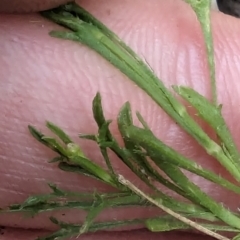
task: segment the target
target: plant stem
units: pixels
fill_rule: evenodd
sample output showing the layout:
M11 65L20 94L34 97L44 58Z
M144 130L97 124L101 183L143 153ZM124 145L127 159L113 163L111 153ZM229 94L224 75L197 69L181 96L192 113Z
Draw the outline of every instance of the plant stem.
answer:
M234 172L234 169L230 169L231 167L235 168L235 169L239 167L240 158L240 154L235 143L234 142L228 127L227 126L223 117L221 111L222 106L216 106L211 103L204 97L191 88L180 86L174 86L173 88L178 94L192 105L197 111L199 116L207 122L215 131L222 144L223 151L226 151L226 155L229 158L229 162L224 162L220 163L230 171L228 172ZM230 161L232 164L229 166Z
M230 162L228 157L222 148L206 134L188 113L186 109L178 100L164 85L146 65L134 56L137 54L131 54L124 44L122 44L120 39L115 40L117 37L112 38L112 33L107 34L106 29L103 31L94 25L96 21L92 22L92 17L89 13L84 15L84 20L80 20L81 14L77 17L73 16L71 12L65 12L61 10L59 11L44 12L43 15L53 21L70 29L75 32L63 32L55 31L51 33L52 36L60 38L67 39L83 43L96 51L126 75L147 93L157 104L163 108L166 113L170 116L185 130L206 150L208 154L213 156L221 162L224 166L228 166L228 169L238 182L240 179L240 163L237 161L237 167ZM81 12L81 8L76 5L72 5L76 12Z
M203 169L193 161L183 156L156 138L141 115L137 112L137 116L144 129L134 126L129 102L125 104L118 115L118 127L124 142L124 147L120 147L109 128L111 121L105 119L102 107L101 97L98 92L92 103L93 116L98 126L98 134L80 136L95 141L98 145L106 164L105 168L97 164L87 157L78 145L59 127L48 121L47 126L58 138L46 136L33 127L29 126L30 133L39 141L60 155L50 161L57 162L60 169L71 172L79 173L93 178L117 189L116 193L82 193L68 192L58 188L54 184L49 184L52 193L30 197L21 204L14 205L0 212L27 212L33 215L41 212L72 208L86 211L87 215L82 225L77 225L61 222L54 218L50 218L52 222L61 228L50 236L41 239L48 240L61 239L99 230L108 229L126 225L143 223L150 231L168 231L176 229L196 229L217 239L224 240L230 240L214 231L227 231L240 233L240 216L233 213L206 194L195 184L186 177L182 168L224 187L240 195L240 187L232 183L210 171ZM215 141L207 134L189 114L186 108L152 71L133 51L111 31L89 13L74 3L68 4L53 10L42 12L43 16L69 29L70 32L52 31L51 36L83 43L101 55L128 77L141 88L178 124L200 144L208 154L216 158L231 174L240 183L240 155L221 113L221 106L218 106L215 76L214 54L210 20L210 0L186 0L194 10L201 25L206 45L211 84L212 98L212 103L192 89L185 87L172 87L177 93L195 107L201 118L213 128L219 139ZM96 218L104 209L111 208L128 207L128 206L151 207L156 206L168 214L159 218L137 219L126 221L120 221L97 223ZM117 174L111 163L108 153L109 149L113 151L126 166L154 192L146 194L121 175ZM191 202L178 201L158 188L158 182Z
M217 89L215 75L215 71L214 52L214 48L212 36L211 22L210 15L211 1L209 0L185 0L192 8L196 14L201 26L205 41L205 44L207 52L207 57L210 76L211 83L212 99L213 104L216 106L218 105L217 96Z
M188 225L176 219L173 219L168 216L164 217L165 216L157 218L149 219L148 219L145 221L146 227L153 232L162 232L174 230L188 230L192 228ZM236 229L231 227L220 225L205 223L201 223L202 226L213 231L219 231L234 232L239 233L239 230ZM189 216L187 215L182 215L187 217ZM197 218L199 217L197 216L196 216Z
M219 240L231 240L218 234L192 221L181 215L162 205L161 201L158 201L154 199L147 195L127 180L121 175L119 175L118 179L120 183L121 183L130 189L135 193L140 196L146 199L150 202L155 205L161 209L165 212L184 223L190 226L195 229L199 230L201 232L205 233L205 234L213 237Z
M130 126L127 128L125 128L125 134L122 136L126 139L127 138L133 142L138 144L145 149L147 153L150 157L154 157L154 158L158 156L158 160L154 161L158 166L158 163L162 161L166 161L171 164L175 165L198 175L208 180L218 184L225 188L235 192L239 194L240 192L240 187L237 186L212 172L202 168L202 167L193 161L185 157L166 145L160 140L155 137L151 131L143 129L138 128L134 126ZM141 136L141 138L138 137Z

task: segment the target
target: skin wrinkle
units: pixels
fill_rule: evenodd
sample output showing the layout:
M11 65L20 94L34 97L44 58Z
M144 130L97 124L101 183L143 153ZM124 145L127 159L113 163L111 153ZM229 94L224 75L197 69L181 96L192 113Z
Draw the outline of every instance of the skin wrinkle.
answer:
M0 34L0 42L7 42L10 34L11 37L10 29L13 33L18 27L18 31L27 36L27 38L30 42L24 40L26 48L32 49L38 52L33 52L15 48L17 51L9 55L9 66L14 63L17 64L13 57L21 56L20 60L22 70L27 72L25 68L28 68L28 64L25 54L28 53L32 61L34 60L38 66L37 72L41 73L47 63L49 65L49 58L52 57L50 52L46 48L46 41L49 45L49 49L53 48L54 56L53 60L55 64L50 65L51 70L58 69L60 74L56 74L52 70L52 74L49 78L41 79L41 76L28 76L28 80L25 75L18 75L19 79L15 79L16 89L18 85L20 91L26 91L23 95L23 101L24 105L19 104L15 108L11 108L12 112L20 113L19 121L13 130L17 130L21 123L25 126L28 124L27 120L43 129L43 122L47 119L51 120L64 127L64 129L71 129L71 135L80 131L87 132L94 132L96 128L89 113L89 107L78 97L72 96L72 92L65 88L66 85L72 83L74 89L76 88L84 91L87 86L81 86L81 82L78 75L83 75L85 81L84 84L89 84L91 93L87 96L85 95L81 95L85 102L90 102L96 91L103 87L103 83L101 83L94 85L96 81L91 72L93 71L90 65L92 60L102 62L103 67L96 72L99 74L103 68L113 77L108 79L109 89L114 88L115 84L115 80L122 82L122 89L127 88L126 95L132 104L134 109L138 109L138 100L141 99L146 101L140 110L144 110L144 106L147 111L143 113L144 117L148 115L153 105L150 99L141 91L115 70L112 69L107 63L90 51L88 55L89 63L85 58L83 62L79 61L70 61L73 54L80 54L84 51L86 54L86 49L81 48L75 44L71 44L70 42L53 39L46 36L48 31L51 29L56 29L57 27L40 18L38 18L44 22L44 29L39 25L26 24L29 20L29 16L21 17L13 17L8 21L2 16L3 21L0 23L10 27L9 32L5 32L5 34ZM103 95L104 103L108 117L115 117L118 110L127 97L120 99L124 97L122 94L117 95L117 91L112 95L113 91L110 90L111 97L107 97L107 92ZM94 1L89 1L84 4L89 4L88 7L92 12L96 11L96 16L104 20L110 27L112 29L125 39L127 35L123 29L118 29L115 24L115 15L111 15L108 19L103 19L107 16L101 14L105 11L106 7L104 5L94 10ZM165 137L168 142L178 148L184 147L180 144L184 138L186 142L191 140L183 134L178 134L176 129L176 138L173 140L171 135L166 134L168 129L163 129L157 125L152 125L155 122L151 122L152 115L146 119L156 131L157 135ZM159 51L167 52L171 49L178 51L182 51L181 45L183 40L179 42L175 43L175 33L179 34L174 25L173 22L170 22L173 33L165 33L165 37L168 41L163 42L164 46ZM51 178L49 177L61 179L63 180L58 182L66 181L64 186L72 187L76 180L76 183L80 178L74 175L70 178L64 174L56 171L56 174L50 174L39 176L47 180ZM226 198L222 199L228 192L219 191L216 193L215 187L209 188L209 191L217 198L230 204L231 207L235 209L237 205L235 196L229 195L229 199ZM144 13L153 18L160 20L161 12L160 13L155 9L160 9L162 5L161 1L153 1L154 3L151 8L151 3L148 3L148 7ZM150 53L145 49L141 49L142 43L136 43L129 41L132 39L128 39L131 46L136 46L137 51L148 59L153 59L157 56L149 56ZM52 164L51 168L46 162L49 156L49 152L44 149L43 154L40 159L36 159L35 165L39 160L42 167L56 169ZM23 226L26 227L38 227L42 226L49 228L48 222L42 218L41 221L31 220L32 225L28 225L29 223L25 222ZM26 165L33 160L30 156L36 156L40 152L36 150L42 147L38 144L34 142L32 151L29 151L29 158L25 158ZM10 108L10 104L16 104L16 102L10 103L10 99L6 99L7 95L0 95L1 100L6 100L1 102L0 109ZM181 20L179 26L183 26L187 25L189 29L197 27L192 22L187 24L186 23L191 16L187 14ZM33 185L29 189L30 192L34 190L37 191L40 189L42 190L45 184L36 182L31 179ZM166 80L170 78L171 82L169 84L176 82L175 76L170 71L168 74L166 71L163 75L163 80ZM192 31L190 40L194 42L194 47L199 41L199 34L193 34L197 32L197 29ZM86 147L88 143L83 146L85 147L94 159L98 160L98 153L94 152L92 146ZM164 61L171 60L174 65L176 63L171 59L162 59L162 67L156 66L156 72L159 73L163 70L166 65ZM65 67L70 65L68 73L67 72L65 81L61 79L61 71ZM12 122L2 122L2 118L0 121L0 131L9 127ZM3 217L0 222L6 224L14 224L12 219ZM204 161L205 156L196 146L199 161ZM172 126L164 115L161 119L165 127L167 125ZM83 73L79 66L86 67L84 66L89 66L89 73ZM167 13L170 12L170 3L165 9L161 9L167 17ZM28 146L31 138L28 134L26 129L25 133L29 139L29 143L26 139L22 144ZM108 8L115 8L113 2L109 1L105 3ZM41 96L46 89L53 91L51 97L47 94ZM30 95L33 89L38 90L40 94L36 96ZM45 105L49 101L54 101L55 106L53 107ZM139 12L145 10L143 4L138 4ZM144 36L146 29L143 21L141 34ZM165 29L159 26L159 34L158 38L162 39L161 32ZM149 44L154 44L155 40L144 37L145 41L149 40ZM220 70L221 75L226 75L229 69ZM232 86L234 95L237 101L239 95L235 95L236 91L235 86ZM221 97L225 103L230 96L225 95ZM75 112L80 109L80 104L85 106L81 109L83 112L76 114ZM84 180L84 185L93 186L97 186ZM187 29L181 28L182 34L188 33ZM97 81L102 81L104 78L101 73ZM66 53L66 49L69 49L70 55L64 55L64 50ZM156 110L156 115L162 116L162 112ZM36 46L36 44L44 47L41 49L34 47L32 45ZM9 48L16 46L14 42L11 42ZM14 79L4 78L4 83ZM199 90L199 84L196 82L194 87ZM3 136L3 140L7 141L10 137ZM13 155L12 158L17 157L16 152L13 151ZM134 4L127 1L120 4ZM219 20L216 14L214 24ZM218 55L222 53L217 48L216 53ZM52 86L47 88L44 84L44 82ZM183 5L179 4L178 8L184 8ZM134 25L134 22L127 22L127 24ZM221 38L221 34L218 37L216 33L216 39ZM189 70L187 65L183 71ZM188 153L190 156L194 150L194 146L192 151ZM122 211L122 215L126 215L126 211ZM142 212L138 214L142 216L146 213ZM140 25L142 17L139 17L139 23ZM3 151L1 144L0 146L0 152ZM220 25L216 24L216 28L220 28ZM39 84L39 80L43 82L43 85ZM67 90L69 94L62 94ZM35 42L31 43L32 36ZM41 101L47 101L43 104L40 104ZM227 28L228 26L224 24L223 28ZM223 85L224 79L219 83ZM229 56L229 61L232 61L231 56ZM72 215L72 218L75 219L76 215ZM202 74L206 74L201 68ZM72 117L66 116L66 111L70 116ZM21 171L28 171L29 169L24 169ZM111 212L112 216L114 216L115 212ZM8 119L12 121L11 115ZM207 158L206 161L210 161L209 164L211 159ZM39 61L38 57L43 56ZM162 27L166 29L167 23L166 25ZM196 52L198 52L199 48L196 48ZM4 48L2 53L6 53ZM23 109L25 106L25 116ZM234 134L239 134L236 130ZM8 179L3 179L3 181L8 181ZM20 198L15 198L16 202ZM33 18L38 20L37 16ZM79 74L76 69L79 68ZM27 104L30 100L32 103ZM231 122L234 120L227 119ZM175 57L175 55L171 55L171 57ZM167 70L171 70L169 66ZM21 84L25 82L25 86ZM214 164L210 168L214 168ZM2 104L7 104L6 107ZM156 109L155 104L153 109ZM54 111L55 107L58 110ZM5 114L10 114L10 111ZM83 113L86 114L83 118ZM176 141L175 144L171 141ZM20 186L23 183L19 182ZM116 12L116 19L118 16ZM12 96L10 93L8 97ZM18 222L19 218L15 221ZM230 49L226 49L227 52ZM179 83L183 83L180 80ZM169 42L170 40L174 43ZM155 11L150 11L152 9ZM201 59L201 54L199 58ZM235 39L237 34L236 32Z

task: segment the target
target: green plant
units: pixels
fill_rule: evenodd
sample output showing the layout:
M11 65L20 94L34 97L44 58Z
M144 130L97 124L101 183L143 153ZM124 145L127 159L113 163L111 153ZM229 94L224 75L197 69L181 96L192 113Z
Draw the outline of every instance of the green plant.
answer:
M32 196L22 203L10 206L1 212L26 212L35 215L41 212L72 208L84 210L88 213L84 223L78 225L61 222L54 218L49 218L52 222L59 226L59 230L48 236L39 239L63 239L89 232L115 228L126 225L143 223L150 231L167 231L179 229L196 229L217 239L228 240L221 232L229 232L237 234L234 239L240 238L240 219L239 215L216 201L206 194L183 173L182 169L189 171L238 194L240 193L240 187L195 163L192 159L187 158L165 144L155 136L146 123L140 113L136 114L143 127L138 127L133 124L130 103L125 103L118 115L118 127L125 145L120 146L109 128L111 121L106 119L103 112L100 93L97 93L92 104L93 115L99 130L96 134L83 135L79 137L96 142L106 163L106 169L100 166L86 156L81 149L61 128L48 121L47 126L58 138L46 136L33 127L29 126L30 133L40 142L56 152L58 156L50 161L58 164L60 170L86 175L111 186L117 190L113 193L82 193L65 191L52 184L48 184L53 193L42 195ZM191 88L183 86L173 86L172 90L167 89L161 80L157 78L150 68L123 42L112 32L90 14L79 6L73 3L42 13L43 16L65 27L71 31L51 31L51 36L75 41L87 45L101 55L126 75L141 88L178 124L199 143L206 152L220 162L225 169L239 182L240 180L239 153L221 113L222 106L218 104L216 88L213 48L210 19L210 1L202 0L187 0L197 15L203 31L208 59L212 93L212 103ZM95 218L106 209L133 206L144 207L158 207L166 213L157 218L137 219L125 221L96 222ZM112 150L125 165L141 180L152 189L152 193L146 193L139 189L131 182L115 172L108 154L108 149ZM200 118L207 122L214 130L218 140L213 140L188 113L184 105L180 103L173 93L173 91L183 98L196 109ZM185 198L189 201L181 201L163 192L157 187L159 183ZM160 174L160 170L165 174Z

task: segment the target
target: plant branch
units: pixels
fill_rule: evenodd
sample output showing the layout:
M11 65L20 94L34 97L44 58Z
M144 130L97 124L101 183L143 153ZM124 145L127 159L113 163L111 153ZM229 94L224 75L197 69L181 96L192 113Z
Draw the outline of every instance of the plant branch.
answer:
M0 213L6 213L21 212L33 215L48 211L67 209L76 209L86 211L87 215L83 223L78 225L62 222L52 217L49 219L61 229L48 236L39 239L44 240L61 239L80 235L84 233L110 229L133 224L143 224L151 231L167 231L183 229L196 229L217 239L224 240L230 240L215 231L237 233L234 239L238 239L240 230L240 217L206 194L184 174L184 169L240 195L240 187L213 172L203 168L191 159L187 158L165 144L155 136L139 112L136 116L144 128L134 127L130 105L128 101L120 110L117 121L124 144L121 148L109 128L111 121L106 119L103 111L100 93L97 93L92 103L92 110L94 119L98 127L98 133L80 135L81 138L93 141L97 144L105 162L105 166L100 165L89 159L79 146L58 126L48 121L46 125L55 137L45 135L32 126L29 126L29 131L35 139L59 155L48 162L57 163L61 170L90 177L116 189L114 193L99 193L94 191L90 193L84 193L65 191L52 184L48 184L52 191L48 194L42 194L29 197L23 203L11 205L6 209L2 209ZM88 12L76 4L71 3L49 11L45 11L40 14L66 28L70 31L51 31L51 36L70 40L84 44L94 50L116 67L149 95L170 117L201 145L204 150L222 164L222 166L240 183L240 154L233 140L217 102L217 88L215 78L214 53L210 20L210 1L202 0L185 0L194 10L201 25L206 46L211 83L212 103L191 88L180 86L173 86L173 90L195 108L202 119L211 126L218 138L214 141L189 114L186 108L178 99L172 91L166 88L162 81L155 75L151 68L147 65L117 36ZM168 214L156 218L136 219L125 221L96 222L96 217L107 208L132 207L130 206L147 207L156 207ZM150 188L151 192L146 194L118 173L114 168L108 154L109 150L113 151L124 164L144 183ZM169 190L185 198L181 201L169 193L167 194L159 187L159 183Z
M214 50L212 35L211 23L210 14L211 0L185 0L192 8L196 14L201 26L203 34L205 40L205 44L207 53L207 57L209 70L211 83L212 99L213 104L218 107L217 94L217 88L215 74Z
M147 195L135 186L130 182L123 177L124 176L119 175L118 179L120 183L121 183L130 189L135 193L140 196L146 199L150 202L155 205L161 209L165 212L184 223L189 226L206 234L220 240L231 240L210 230L183 216L162 205L161 201L156 201L158 200L153 199Z

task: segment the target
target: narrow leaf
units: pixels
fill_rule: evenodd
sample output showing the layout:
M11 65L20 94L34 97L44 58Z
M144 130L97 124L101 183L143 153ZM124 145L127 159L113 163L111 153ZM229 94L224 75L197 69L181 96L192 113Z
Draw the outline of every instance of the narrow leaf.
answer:
M103 112L102 106L101 97L99 93L97 93L93 100L92 105L92 109L94 117L95 120L98 125L98 127L100 127L106 122Z
M82 167L74 165L71 165L64 162L60 162L62 163L59 163L58 167L62 170L67 172L71 172L75 173L89 177L93 178L97 180L101 180L102 182L102 180L89 172L83 169Z
M191 88L180 86L173 86L174 90L182 97L192 105L198 112L199 116L207 122L215 131L221 140L225 147L229 153L229 155L226 161L221 161L221 164L234 176L238 179L240 175L240 155L238 150L232 138L231 134L221 113L221 107L217 107L211 103L204 97Z
M99 203L95 205L95 203L92 208L88 213L86 218L83 224L80 229L79 234L82 234L88 232L88 231L92 224L95 218L104 210L105 206L104 202L101 202L99 205Z
M232 183L211 171L205 169L200 165L193 161L185 157L166 145L160 140L155 137L150 131L132 126L127 129L127 131L130 139L138 144L146 150L148 154L152 157L158 157L159 161L165 161L172 164L196 174L208 180L218 184L225 188L226 188L240 194L240 188ZM157 160L155 163L158 164ZM141 136L141 138L138 137Z
M48 121L46 124L47 127L54 133L66 144L71 143L73 142L67 134L59 127L51 122Z
M57 152L64 156L67 156L67 152L64 147L60 144L58 142L55 138L47 136L42 137L42 139L53 149Z
M48 185L51 189L52 190L54 195L59 196L64 196L65 195L64 191L63 191L56 186L56 185L52 183L48 183Z

